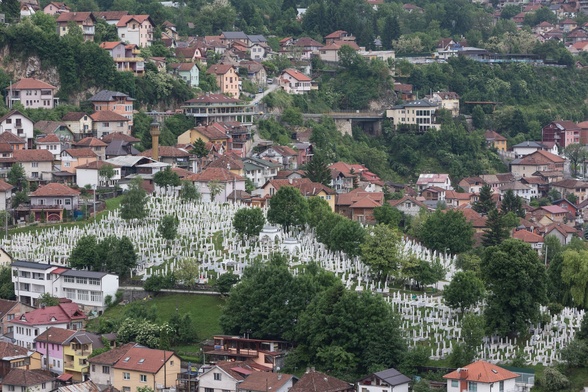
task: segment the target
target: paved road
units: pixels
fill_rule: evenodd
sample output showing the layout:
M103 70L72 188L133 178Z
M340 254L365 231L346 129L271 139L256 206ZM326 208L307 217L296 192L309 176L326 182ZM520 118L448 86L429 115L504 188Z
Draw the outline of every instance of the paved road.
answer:
M262 93L258 94L257 93L255 97L250 103L251 106L257 105L264 97L279 88L279 87L276 83L267 86L269 88Z

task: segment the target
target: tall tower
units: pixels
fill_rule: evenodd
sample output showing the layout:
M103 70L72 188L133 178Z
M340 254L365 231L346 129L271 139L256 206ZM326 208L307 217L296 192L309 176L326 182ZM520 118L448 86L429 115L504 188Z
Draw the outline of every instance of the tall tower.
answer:
M160 129L160 124L158 123L154 120L150 125L150 134L152 138L152 158L157 161L159 160L159 155L158 151L159 145L159 137L161 132Z

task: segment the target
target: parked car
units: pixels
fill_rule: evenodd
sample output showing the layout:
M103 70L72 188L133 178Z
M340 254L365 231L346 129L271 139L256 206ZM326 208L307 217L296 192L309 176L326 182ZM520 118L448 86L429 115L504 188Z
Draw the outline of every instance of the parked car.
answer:
M273 84L274 81L273 78L268 78L267 80L267 84Z
M264 92L264 89L263 88L259 88L258 93L260 93L260 94Z

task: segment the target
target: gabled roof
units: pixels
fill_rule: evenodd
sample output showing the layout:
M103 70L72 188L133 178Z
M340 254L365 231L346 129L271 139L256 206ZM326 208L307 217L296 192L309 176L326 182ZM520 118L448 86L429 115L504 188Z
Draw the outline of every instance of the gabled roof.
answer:
M26 387L32 387L41 384L45 383L50 382L56 378L49 372L45 370L29 370L14 368L3 378L2 383L4 385L10 385Z
M52 153L47 150L14 150L13 153L13 158L18 162L52 162L54 158Z
M337 194L336 205L350 206L352 205L361 199L366 198L370 198L381 206L384 201L384 196L383 192L367 192L359 188L358 188L346 193Z
M544 242L544 238L540 235L531 232L527 230L523 229L524 230L517 230L512 236L513 238L518 239L524 242L529 243L542 243Z
M132 348L139 345L135 343L127 343L123 345L112 349L108 351L88 359L88 363L109 365L114 365L117 361L126 356L126 353Z
M484 133L485 140L504 141L508 140L503 136L496 132L491 130L489 130Z
M324 373L311 370L303 375L299 380L288 392L345 392L354 390L353 385L344 381L328 375Z
M88 19L92 19L95 23L96 19L92 13L93 12L67 12L65 13L61 13L57 19L57 23L66 23L72 21L76 22L80 22L80 23L85 21Z
M108 42L103 42L99 45L100 47L101 48L107 50L111 50L115 48L120 45L125 45L123 42L119 41L112 41Z
M129 349L113 366L116 369L129 370L154 374L158 372L164 365L174 354L174 352L169 350L161 350L138 346L134 346Z
M80 193L80 191L71 188L63 184L59 183L48 183L48 184L41 186L35 191L29 194L34 197L61 196L78 196Z
M211 66L210 66L207 71L208 74L223 75L230 71L232 69L234 69L232 65L228 64L215 64Z
M538 150L517 160L512 161L511 165L527 165L531 166L536 165L555 164L559 163L563 164L565 161L565 159L558 156L549 152L541 150Z
M27 143L21 138L17 136L10 132L7 131L5 132L0 133L0 142L4 143L13 144L23 144Z
M34 339L34 341L39 342L43 342L61 345L67 341L71 337L76 333L76 331L67 329L54 327L50 327L43 332Z
M210 140L214 140L229 139L229 137L227 134L227 130L220 124L215 122L211 124L205 125L201 125L195 128L196 131Z
M305 82L310 82L312 79L306 75L294 69L290 68L283 70L283 75L284 73L289 75L298 81Z
M168 157L176 158L177 157L189 157L190 153L182 149L177 148L172 146L159 146L158 150L159 156L163 158ZM152 149L144 150L140 155L142 156L151 157L152 155Z
M406 195L401 198L402 199L389 200L388 202L392 207L396 207L403 203L407 201L411 202L420 207L423 208L427 209L428 208L425 204L413 197Z
M294 42L293 46L304 47L323 47L323 44L320 43L311 38L307 37L302 37L300 38Z
M33 78L22 78L16 83L11 86L6 88L8 91L11 87L13 90L32 89L48 89L55 90L56 87L40 80ZM66 15L71 13L64 13L60 15Z
M154 27L154 24L149 15L125 15L120 18L116 25L118 27L123 27L133 20L137 21L140 25L146 21L150 22Z
M207 167L210 168L214 167L221 168L226 168L230 170L241 170L245 167L243 161L234 158L228 155L223 155L209 164Z
M570 234L577 234L577 230L572 227L569 226L558 222L547 225L539 230L547 235L554 230L555 230L561 233L564 237Z
M28 357L31 352L25 348L5 341L0 341L0 359L11 358L24 357Z
M177 70L179 72L187 72L191 71L195 66L198 70L198 68L195 63L189 62L184 62L180 63L172 63L167 65L168 68Z
M517 378L518 374L505 369L493 364L483 361L477 361L462 368L462 373L460 374L459 369L443 376L446 379L455 379L464 381L468 381L484 383L492 383ZM463 368L465 369L467 376L464 378Z
M100 122L127 122L130 120L129 119L117 113L111 111L105 110L103 111L97 111L90 115L93 121Z
M450 175L446 174L426 173L424 174L420 174L418 179L417 181L417 185L424 185L432 183L444 183L449 180L449 176Z
M120 20L123 16L128 15L128 11L101 11L99 12L94 12L95 17L97 18L101 18L105 20L109 20L111 21L116 20Z
M69 112L62 117L62 121L77 121L81 120L84 116L87 116L87 113L83 112Z
M225 168L220 168L212 167L204 170L200 173L191 175L185 179L194 182L204 182L217 181L222 182L243 181L246 179L241 176L235 174Z
M99 139L92 137L86 137L73 144L77 147L81 146L86 147L106 147L107 145L108 144Z
M118 168L119 166L113 164L102 160L97 160L99 161L95 161L82 165L76 167L76 170L83 169L95 170L99 170L103 168L105 166L111 166L114 168Z
M67 323L73 320L80 320L87 319L87 317L79 308L77 304L73 303L60 303L59 305L36 309L32 311L23 314L20 318L12 320L12 323L31 325L46 325L63 323Z
M586 182L574 179L566 179L561 181L553 182L552 181L551 186L559 187L568 189L583 188L588 188L588 183Z
M62 152L69 155L73 158L97 158L98 156L92 149L88 148L75 148L71 149L67 149Z
M18 304L18 302L4 299L0 299L0 318L1 318L7 315L10 311L12 309Z
M124 156L119 156L108 159L104 161L122 167L132 167L138 165L140 162L149 163L157 162L150 157L138 156L133 156L128 155Z
M37 144L42 143L40 144L47 143L59 143L60 141L59 137L57 135L53 134L49 134L36 140L35 143Z
M382 380L389 385L396 386L409 383L411 380L410 378L401 373L397 370L393 368L392 368L375 373L374 372L374 376Z
M281 388L294 377L293 375L268 372L253 372L241 383L239 385L239 390L253 391L258 392L275 391Z
M137 138L130 135L125 134L121 132L116 132L114 133L110 133L102 137L102 141L106 143L110 143L114 140L122 140L126 142L132 143L136 143L141 141Z
M106 90L102 90L89 99L90 102L110 102L114 101L118 98L124 98L128 100L133 100L135 99L131 98L126 94L118 92Z
M36 122L34 125L34 129L36 129L45 134L55 133L58 130L63 127L67 128L67 126L64 122L60 121L41 120L41 121Z
M248 35L241 31L224 31L221 33L223 37L224 36L225 39L248 39Z
M565 214L569 211L563 208L558 205L549 205L547 206L541 206L540 209L541 209L548 212L548 213L555 214Z

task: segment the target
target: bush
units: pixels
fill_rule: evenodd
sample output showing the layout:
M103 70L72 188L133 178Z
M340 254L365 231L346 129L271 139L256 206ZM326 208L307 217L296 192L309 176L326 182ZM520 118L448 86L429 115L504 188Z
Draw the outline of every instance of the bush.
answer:
M544 368L544 384L544 390L548 392L556 392L568 389L570 386L570 382L566 376L565 376L556 369L551 367Z

